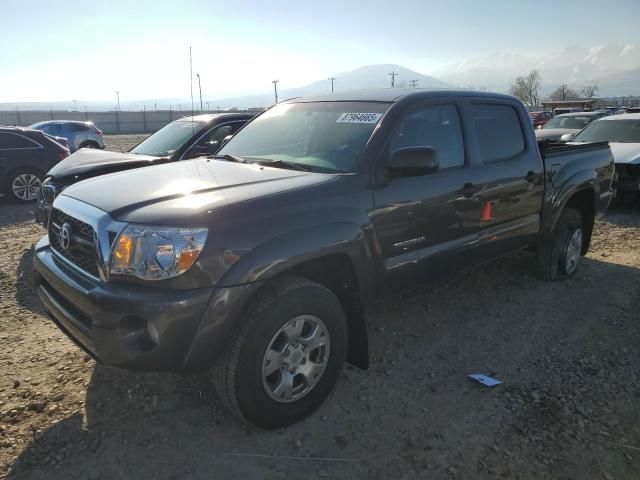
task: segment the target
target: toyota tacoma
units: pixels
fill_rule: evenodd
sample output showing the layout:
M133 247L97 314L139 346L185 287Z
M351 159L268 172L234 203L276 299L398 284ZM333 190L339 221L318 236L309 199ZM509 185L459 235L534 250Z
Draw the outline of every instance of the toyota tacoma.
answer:
M345 361L362 368L368 368L367 307L377 300L427 281L524 249L536 251L539 277L552 281L573 275L589 246L594 220L609 204L614 163L607 143L538 146L525 106L513 97L488 93L384 89L291 100L271 107L235 135L216 155L92 178L68 187L54 201L47 234L35 247L35 282L42 302L57 326L98 361L112 366L143 370L209 370L222 404L243 420L266 429L288 425L313 411L331 391Z

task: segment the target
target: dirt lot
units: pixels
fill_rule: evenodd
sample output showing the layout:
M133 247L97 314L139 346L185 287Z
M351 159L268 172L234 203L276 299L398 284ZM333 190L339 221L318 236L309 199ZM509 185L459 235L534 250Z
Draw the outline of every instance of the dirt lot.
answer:
M526 252L436 284L429 285L375 306L370 316L369 333L373 360L369 371L346 368L334 393L312 417L282 431L266 432L243 426L225 413L217 403L207 374L186 376L130 373L96 365L55 328L44 314L30 282L31 247L44 232L33 221L32 207L16 206L0 198L0 478L59 479L308 478L427 479L640 479L640 212L613 212L597 225L591 251L573 280L546 284L533 276L533 257ZM491 373L505 382L492 390L467 379L467 373ZM138 136L106 140L113 149L137 143Z

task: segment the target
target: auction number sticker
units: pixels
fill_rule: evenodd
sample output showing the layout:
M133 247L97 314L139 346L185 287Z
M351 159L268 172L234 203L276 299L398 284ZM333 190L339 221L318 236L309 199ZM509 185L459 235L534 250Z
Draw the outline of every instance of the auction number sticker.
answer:
M382 114L380 113L342 113L335 122L338 123L354 123L375 124L381 118Z

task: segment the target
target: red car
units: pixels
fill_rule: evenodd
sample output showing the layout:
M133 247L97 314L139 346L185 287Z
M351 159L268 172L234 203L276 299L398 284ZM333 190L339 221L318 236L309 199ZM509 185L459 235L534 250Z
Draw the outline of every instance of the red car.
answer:
M553 118L553 113L549 111L539 111L537 112L529 112L529 116L535 129L539 128L552 118Z

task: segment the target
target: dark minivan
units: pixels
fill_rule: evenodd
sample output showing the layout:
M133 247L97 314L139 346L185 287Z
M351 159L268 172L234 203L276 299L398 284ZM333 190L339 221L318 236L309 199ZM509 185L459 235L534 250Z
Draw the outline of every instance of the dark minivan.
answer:
M8 194L15 200L21 202L35 201L39 192L42 180L46 172L69 155L69 150L64 146L58 143L50 136L40 131L36 130L14 127L0 127L0 194Z

